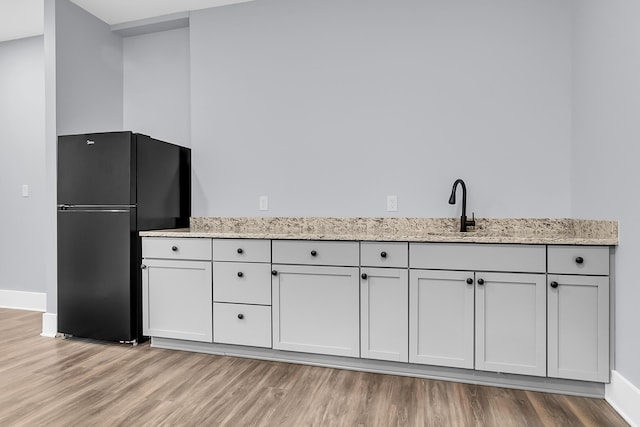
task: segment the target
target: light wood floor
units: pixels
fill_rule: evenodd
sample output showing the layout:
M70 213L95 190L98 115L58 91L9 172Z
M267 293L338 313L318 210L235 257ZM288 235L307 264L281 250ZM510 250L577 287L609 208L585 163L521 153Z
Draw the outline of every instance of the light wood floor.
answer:
M604 400L514 390L272 362L154 349L148 345L132 346L40 337L41 313L0 309L0 426L236 426L254 425L321 426L626 426L624 422Z

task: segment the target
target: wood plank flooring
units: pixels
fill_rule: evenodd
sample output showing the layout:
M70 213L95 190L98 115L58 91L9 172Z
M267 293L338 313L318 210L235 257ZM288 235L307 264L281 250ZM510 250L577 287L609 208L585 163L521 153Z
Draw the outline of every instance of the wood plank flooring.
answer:
M603 400L515 390L273 362L155 349L147 345L133 346L39 337L42 313L0 309L0 426L380 426L627 426L624 420Z

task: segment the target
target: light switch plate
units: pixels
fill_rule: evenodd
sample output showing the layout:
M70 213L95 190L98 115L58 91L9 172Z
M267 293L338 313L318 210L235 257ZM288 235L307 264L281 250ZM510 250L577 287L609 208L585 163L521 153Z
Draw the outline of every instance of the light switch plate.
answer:
M23 184L22 187L22 196L25 197L29 197L29 185L27 184Z

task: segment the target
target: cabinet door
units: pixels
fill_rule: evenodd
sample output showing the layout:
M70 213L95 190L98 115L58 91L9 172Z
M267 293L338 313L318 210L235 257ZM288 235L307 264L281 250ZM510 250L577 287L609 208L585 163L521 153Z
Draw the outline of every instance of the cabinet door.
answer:
M359 268L347 267L300 266L286 265L273 265L276 275L272 276L273 308L273 348L275 349L334 355L359 357Z
M159 260L143 259L143 333L150 336L208 342L212 342L212 281L211 262L203 261Z
M409 329L410 335L409 362L416 363L465 368L474 368L474 276L472 272L416 270L412 270L410 274L410 320ZM472 283L466 283L469 278Z
M556 275L549 275L548 302L548 349L549 377L604 382L609 382L609 278L601 276L590 277L586 276Z
M479 370L540 376L546 376L546 293L545 274L476 273L476 349L475 353L476 367Z
M361 272L361 357L373 359L408 362L408 271L404 269L362 268Z

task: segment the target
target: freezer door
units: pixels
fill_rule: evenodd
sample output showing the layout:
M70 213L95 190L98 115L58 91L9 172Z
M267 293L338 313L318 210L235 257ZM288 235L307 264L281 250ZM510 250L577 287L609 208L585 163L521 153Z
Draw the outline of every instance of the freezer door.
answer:
M62 136L58 138L58 179L57 183L58 204L81 205L125 205L136 204L135 159L135 143L130 132L110 132L102 133Z
M137 264L137 237L132 227L135 222L135 209L113 209L107 210L71 209L58 211L58 330L63 333L75 336L113 341L130 341L135 338L137 313L137 278L139 271Z

